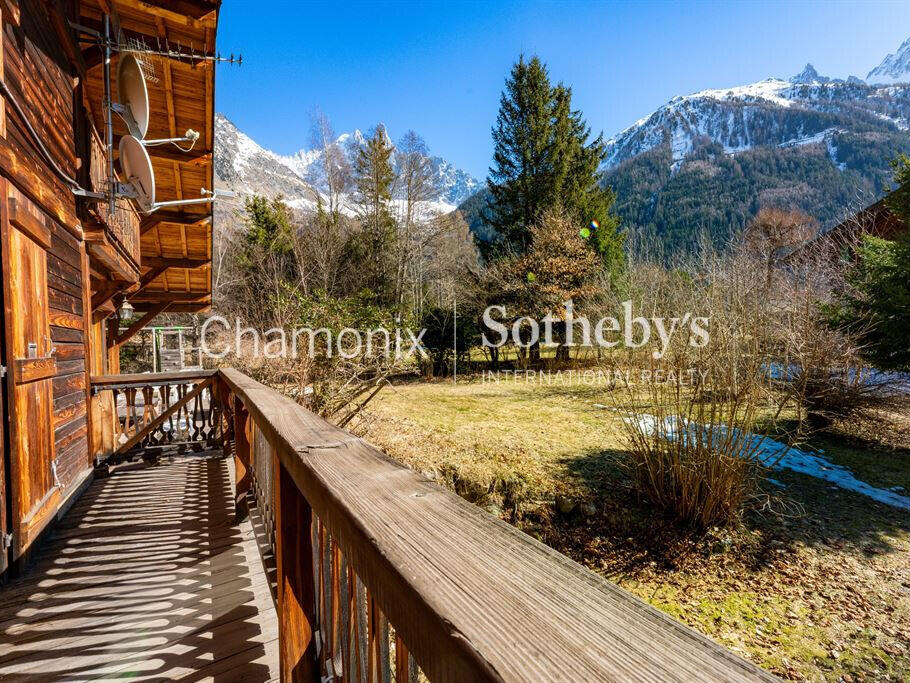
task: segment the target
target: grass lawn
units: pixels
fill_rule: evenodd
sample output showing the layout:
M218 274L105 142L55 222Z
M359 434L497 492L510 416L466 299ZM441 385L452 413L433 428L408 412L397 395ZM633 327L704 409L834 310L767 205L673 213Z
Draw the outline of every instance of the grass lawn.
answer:
M422 471L653 604L782 677L798 680L910 680L910 514L811 477L786 470L776 472L760 502L774 512L753 510L737 529L715 529L700 535L687 534L669 524L633 494L619 464L625 446L617 416L600 404L609 404L604 388L576 381L551 385L502 379L499 383L434 381L398 384L382 393L371 405L361 428L367 438L404 463ZM910 496L910 448L877 446L854 435L829 434L812 442L830 461L850 468L858 478L883 489L899 486ZM909 443L904 433L896 442Z

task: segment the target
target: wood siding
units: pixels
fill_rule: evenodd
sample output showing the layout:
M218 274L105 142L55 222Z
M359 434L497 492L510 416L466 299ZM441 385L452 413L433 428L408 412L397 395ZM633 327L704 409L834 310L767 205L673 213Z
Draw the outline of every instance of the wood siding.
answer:
M5 355L10 422L8 426L11 515L9 526L14 535L13 558L23 556L63 502L92 471L88 446L84 247L75 196L39 154L23 120L11 106L5 105L5 137L0 138L0 209L3 232ZM77 138L74 126L77 83L43 4L25 0L20 3L20 25L2 24L3 79L57 165L68 175L78 177Z

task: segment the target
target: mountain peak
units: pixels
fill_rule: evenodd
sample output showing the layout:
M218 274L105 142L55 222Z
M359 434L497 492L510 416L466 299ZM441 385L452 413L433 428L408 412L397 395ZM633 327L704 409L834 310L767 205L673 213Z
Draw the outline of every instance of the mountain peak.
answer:
M902 43L895 54L888 54L880 64L869 72L865 81L871 84L888 85L898 83L910 83L910 37Z
M313 209L317 193L324 195L327 190L318 165L325 150L304 148L289 156L280 155L261 146L241 131L221 112L215 114L215 174L219 182L242 195L257 193L271 197L281 195L294 208ZM436 211L449 212L477 190L479 184L472 176L439 157L428 157L436 182L436 195L428 202ZM352 164L357 150L367 142L361 130L357 129L350 133L338 135L336 142ZM343 211L354 212L349 204L344 204ZM385 131L386 142L391 145L391 139Z
M830 81L829 77L820 76L811 63L807 63L802 72L794 76L789 79L790 83L797 84L826 83Z

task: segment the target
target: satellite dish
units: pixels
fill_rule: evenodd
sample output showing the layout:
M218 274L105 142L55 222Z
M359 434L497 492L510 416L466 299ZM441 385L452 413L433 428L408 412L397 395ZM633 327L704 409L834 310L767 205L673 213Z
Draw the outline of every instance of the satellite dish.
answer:
M126 52L120 54L117 75L117 88L119 103L114 108L125 122L131 135L141 140L145 137L148 129L150 109L145 77L141 65L133 54Z
M155 178L151 160L147 151L141 140L131 135L126 135L121 138L119 145L119 156L122 169L127 181L136 193L139 204L143 211L149 212L157 208L155 204Z

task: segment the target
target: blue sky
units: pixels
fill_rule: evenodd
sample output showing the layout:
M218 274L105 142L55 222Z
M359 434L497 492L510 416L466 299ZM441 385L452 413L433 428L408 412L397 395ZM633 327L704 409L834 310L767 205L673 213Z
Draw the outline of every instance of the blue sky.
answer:
M339 133L384 123L395 140L410 127L423 136L432 151L480 178L485 177L492 153L491 131L505 77L519 53L538 54L548 65L552 79L572 85L575 106L582 110L593 130L611 136L675 96L707 88L736 86L774 76L785 78L799 72L808 60L821 74L844 78L851 74L862 77L910 36L910 3L906 0L879 2L493 2L275 2L223 0L217 42L222 53L242 52L243 67L219 66L216 83L216 107L264 147L287 155L309 145L312 112L323 110Z

